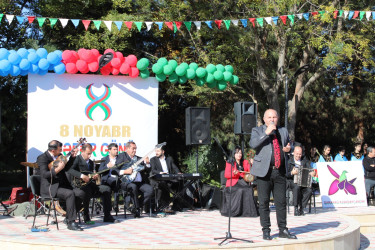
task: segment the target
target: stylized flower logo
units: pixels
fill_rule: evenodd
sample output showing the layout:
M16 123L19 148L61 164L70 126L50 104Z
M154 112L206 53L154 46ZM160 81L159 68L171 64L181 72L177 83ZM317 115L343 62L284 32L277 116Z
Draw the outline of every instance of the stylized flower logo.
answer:
M348 173L345 169L340 176L328 165L327 166L330 172L335 178L335 179L330 186L328 195L332 195L334 194L339 190L344 190L346 194L351 193L349 194L355 195L357 194L356 189L356 188L353 184L356 179L356 178L353 179L349 181L347 180L346 173Z

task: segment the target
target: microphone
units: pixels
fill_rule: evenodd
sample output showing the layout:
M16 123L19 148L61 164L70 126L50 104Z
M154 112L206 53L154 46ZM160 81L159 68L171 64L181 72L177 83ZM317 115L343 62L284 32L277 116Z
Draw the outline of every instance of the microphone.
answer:
M276 133L277 126L276 129L275 129L270 133L273 135L277 134ZM274 125L275 124L272 120L270 123L270 125Z

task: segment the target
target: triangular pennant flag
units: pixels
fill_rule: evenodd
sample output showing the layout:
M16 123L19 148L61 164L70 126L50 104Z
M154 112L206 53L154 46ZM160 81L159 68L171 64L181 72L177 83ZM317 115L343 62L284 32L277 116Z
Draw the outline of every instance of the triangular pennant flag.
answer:
M362 20L365 14L365 11L360 11L359 17L360 15L360 20Z
M267 24L272 25L272 17L265 17L267 18L263 18L266 20Z
M69 20L70 19L59 19L61 24L64 29L67 24Z
M221 26L222 20L216 20L213 22L215 22L220 30Z
M201 21L194 21L195 27L196 25L197 30L200 30L201 26Z
M319 14L317 11L315 12L311 12L311 15L314 17Z
M177 27L175 22L173 22L173 30L175 34L177 31Z
M125 23L128 29L130 30L132 27L133 22L131 21L125 21Z
M40 28L41 27L42 27L46 19L47 18L42 17L38 17L37 20Z
M263 27L263 18L262 17L260 18L256 18L256 20L261 27Z
M275 25L277 25L277 22L279 18L278 16L274 16L273 18L272 16L272 19Z
M344 19L346 19L349 13L349 11L344 11Z
M82 22L84 26L86 31L87 31L89 26L91 22L91 20L82 20Z
M238 21L238 19L236 20L231 20L234 25L237 26L238 26L239 19Z
M121 21L114 21L114 22L120 32L123 22Z
M303 13L303 16L307 22L309 19L309 13Z
M354 15L354 11L349 11L348 21L349 20L351 20L352 19Z
M242 24L246 29L247 26L247 19L240 19L240 20Z
M359 15L359 11L354 11L353 19L357 18Z
M371 11L367 11L366 13L366 17L369 21L371 16ZM0 20L1 20L1 19L0 18Z
M20 24L24 22L24 17L22 16L16 16L16 18L18 22L19 24L20 22ZM1 22L1 18L0 20Z
M372 17L374 21L375 19L375 12L372 12Z
M280 16L280 18L284 24L285 26L286 24L287 16L283 15L284 16Z
M190 31L191 27L191 23L193 22L189 21L185 21L184 23L188 31Z
M182 25L182 21L175 21L176 28L179 30L180 30L180 28Z
M299 18L297 19L302 19L303 18L303 14L301 13L295 15Z
M140 30L141 32L142 22L134 22L139 32Z
M71 19L71 21L75 27L76 29L78 27L80 19Z
M338 14L338 10L335 10L334 13L334 19L336 19Z
M35 16L27 16L29 24L30 24L35 20Z
M147 29L148 32L151 28L153 23L154 22L145 22Z
M173 31L173 22L165 22L165 23L169 29Z
M4 15L4 14L1 13L0 16L0 23L2 19Z
M212 29L212 21L205 21L205 22L210 29Z
M161 30L163 25L163 22L155 22L155 24L157 24L159 28L159 30Z
M342 17L343 15L344 10L343 12L343 10L339 10L339 17Z
M224 22L227 29L228 31L230 26L231 21L232 20L223 20L223 22Z
M112 25L112 21L103 21L106 26L111 33Z
M288 15L288 19L290 20L292 26L294 23L295 19L295 15Z
M52 28L53 28L56 23L58 19L56 18L49 18L50 24Z
M14 18L14 15L6 15L6 19L7 19L9 24L11 24Z
M319 11L320 17L323 18L325 11Z
M100 26L102 22L101 20L93 20L94 25L98 31L100 28Z
M255 20L257 19L253 18L249 18L249 20L253 25L254 28L255 26Z

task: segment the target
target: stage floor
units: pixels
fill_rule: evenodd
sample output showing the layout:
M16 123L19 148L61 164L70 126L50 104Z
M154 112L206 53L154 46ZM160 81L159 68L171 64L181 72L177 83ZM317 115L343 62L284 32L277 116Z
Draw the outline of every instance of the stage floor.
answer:
M122 222L114 224L103 223L100 215L93 218L96 223L92 225L82 225L84 232L69 231L62 222L63 217L58 217L60 230L56 230L56 225L48 225L49 232L31 232L32 218L0 216L0 241L3 249L17 248L30 249L60 249L64 248L71 249L79 248L106 249L127 249L131 248L138 249L184 249L218 248L219 240L213 240L217 237L225 237L228 227L228 218L221 216L218 210L207 211L198 209L181 212L161 218L149 217L144 213L141 218L134 219L130 214L126 220L121 212L117 217ZM349 235L357 227L357 234L359 224L345 214L375 214L375 207L371 207L326 209L317 208L317 214L309 214L297 217L293 216L293 207L288 215L288 227L291 232L297 235L298 240L291 240L278 238L278 231L275 212L272 208L271 217L272 229L271 233L273 241L263 241L259 217L253 218L231 218L231 233L233 237L250 240L255 243L247 243L228 239L220 248L245 248L279 246L284 246L323 241L334 237ZM361 235L361 249L375 247L375 233ZM36 222L39 227L46 223L46 216L38 216Z

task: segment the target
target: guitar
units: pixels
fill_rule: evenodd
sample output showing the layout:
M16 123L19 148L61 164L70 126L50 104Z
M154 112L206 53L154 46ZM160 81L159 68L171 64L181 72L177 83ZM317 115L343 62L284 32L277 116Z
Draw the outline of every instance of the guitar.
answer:
M143 170L144 170L145 167L142 165L138 165L140 164L151 154L153 153L156 148L160 148L162 146L166 145L166 141L155 146L155 148L153 149L144 156L137 161L135 163L133 160L131 161L122 168L122 170L128 169L130 166L133 170L132 174L122 176L121 181L126 184L130 183L134 181L138 173L139 172Z
M35 162L36 163L26 162L20 162L20 164L24 166L38 169L39 167L37 163Z
M70 156L73 151L80 146L86 142L86 138L81 138L77 141L78 143L66 156L62 155L60 155L57 159L53 161L48 164L49 169L52 169L53 167L57 167L57 166L61 161L64 162L64 166L66 164L68 160L67 161L68 156Z

